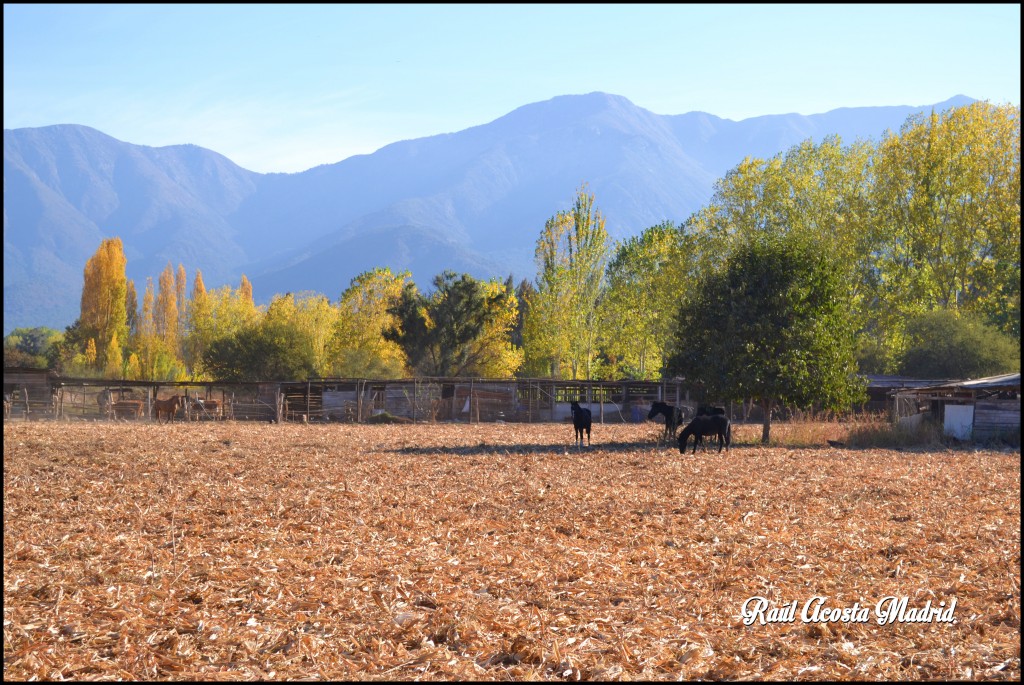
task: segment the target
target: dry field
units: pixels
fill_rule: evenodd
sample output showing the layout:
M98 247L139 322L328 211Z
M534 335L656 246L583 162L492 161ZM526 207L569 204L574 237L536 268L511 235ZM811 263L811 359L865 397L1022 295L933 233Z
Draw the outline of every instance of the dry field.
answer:
M1020 680L1020 450L869 450L756 446L760 426L740 426L732 452L686 454L655 444L660 425L595 425L593 447L574 448L571 425L276 425L235 422L176 424L9 422L4 425L4 680L159 680L324 679L371 680L615 680L738 679L857 680ZM953 621L878 623L875 607L885 597L908 598L908 609L953 606ZM776 611L797 602L795 620L743 624L741 608L759 595ZM803 606L817 596L824 598L825 622L803 621Z

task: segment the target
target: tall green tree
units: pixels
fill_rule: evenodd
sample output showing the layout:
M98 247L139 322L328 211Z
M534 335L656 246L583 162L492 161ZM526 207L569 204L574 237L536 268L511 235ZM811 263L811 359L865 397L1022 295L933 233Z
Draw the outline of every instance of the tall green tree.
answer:
M876 180L872 197L876 220L878 266L881 277L877 289L877 312L886 318L884 326L896 355L903 348L903 322L915 315L938 308L981 313L1005 332L1020 338L1020 111L1018 106L993 106L983 101L971 105L909 118L898 134L888 135L881 143L875 159Z
M663 372L665 344L670 339L683 283L676 278L680 272L672 266L682 258L681 233L671 221L647 228L640 235L615 244L615 253L607 269L607 292L602 311L602 330L607 332L600 345L609 358L616 360L617 376L651 380L659 378Z
M764 410L762 442L769 442L772 410L781 405L805 408L813 406L842 411L863 398L863 381L856 375L855 330L849 318L850 296L848 284L832 257L802 236L767 233L747 239L735 248L721 268L708 272L694 288L687 291L679 311L674 347L669 364L669 370L703 386L708 398L724 400L754 399Z
M289 293L274 297L262 317L242 324L230 334L214 339L204 353L203 365L214 378L232 381L260 381L305 380L316 374L312 348L297 322L298 312L294 296Z
M766 160L748 157L717 182L711 203L688 220L683 231L689 242L685 262L688 271L683 277L688 280L716 267L735 244L759 235L796 235L813 241L836 258L836 264L848 277L856 313L865 304L864 290L874 275L871 197L873 146L861 140L845 147L837 136L829 136L819 143L807 140Z
M551 376L562 376L566 366L571 378L592 378L599 334L599 304L604 294L604 278L611 248L604 217L594 204L595 199L584 184L578 189L571 209L557 214L548 220L537 242L535 254L538 269L536 295L529 300L527 318L524 324L524 347L528 369L548 368Z
M568 275L568 259L561 248L562 236L568 232L569 216L561 211L547 220L535 247L535 259L537 267L536 287L523 298L526 312L522 323L525 355L525 370L528 376L544 376L559 377L561 373L561 363L568 357L569 343L569 333L568 304L571 290Z
M428 295L420 293L413 283L406 283L398 302L388 310L399 323L383 332L384 338L398 344L405 354L411 368L417 374L427 376L455 377L474 374L481 361L481 347L475 344L497 312L502 310L503 292L489 292L485 284L467 275L446 271L433 278L434 291Z

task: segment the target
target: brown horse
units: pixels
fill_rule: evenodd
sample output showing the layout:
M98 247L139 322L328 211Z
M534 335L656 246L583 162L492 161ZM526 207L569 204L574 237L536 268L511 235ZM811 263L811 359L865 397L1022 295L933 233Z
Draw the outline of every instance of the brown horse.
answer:
M143 400L135 399L123 399L111 403L111 412L114 418L128 418L137 419L143 416Z
M189 400L188 408L192 418L199 420L205 418L220 419L220 404L217 400L211 399L201 399L197 396Z
M154 412L157 422L160 423L162 416L166 415L168 423L172 421L179 408L184 404L181 395L176 395L171 398L164 400L156 399L153 403Z

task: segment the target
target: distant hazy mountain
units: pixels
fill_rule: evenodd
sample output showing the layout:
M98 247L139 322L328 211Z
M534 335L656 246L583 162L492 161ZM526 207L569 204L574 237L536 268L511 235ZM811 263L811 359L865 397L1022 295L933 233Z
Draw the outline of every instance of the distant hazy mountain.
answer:
M748 155L767 158L805 140L836 134L846 143L879 139L886 130L897 131L911 113L961 106L975 101L964 96L925 106L845 108L810 116L794 114L757 117L736 122L700 112L658 116L619 96L593 92L526 105L490 123L459 132L394 143L375 152L293 174L260 174L242 169L220 154L192 145L155 148L122 142L86 126L68 125L4 130L4 334L17 327L47 326L61 329L78 317L84 265L105 237L119 236L125 244L129 273L141 298L148 277L155 281L168 263L185 265L190 284L198 268L208 288L238 283L243 273L251 280L258 303L278 293L314 290L336 301L355 275L378 266L410 271L421 288L444 269L485 277L533 278L535 242L547 218L569 207L580 184L586 183L614 238L626 238L667 219L680 223L710 200L714 182Z

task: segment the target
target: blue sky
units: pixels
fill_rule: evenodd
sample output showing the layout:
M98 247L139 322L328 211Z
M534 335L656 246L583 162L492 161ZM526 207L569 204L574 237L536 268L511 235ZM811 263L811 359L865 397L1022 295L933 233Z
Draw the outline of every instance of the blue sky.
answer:
M156 146L191 143L219 152L246 169L261 172L293 172L371 152L392 142L457 131L492 121L519 107L561 95L599 91L620 95L659 115L702 111L733 120L768 114L817 114L841 107L932 104L960 94L998 104L1020 104L1020 4L939 5L530 5L4 5L4 129L67 123L88 125L127 143Z

